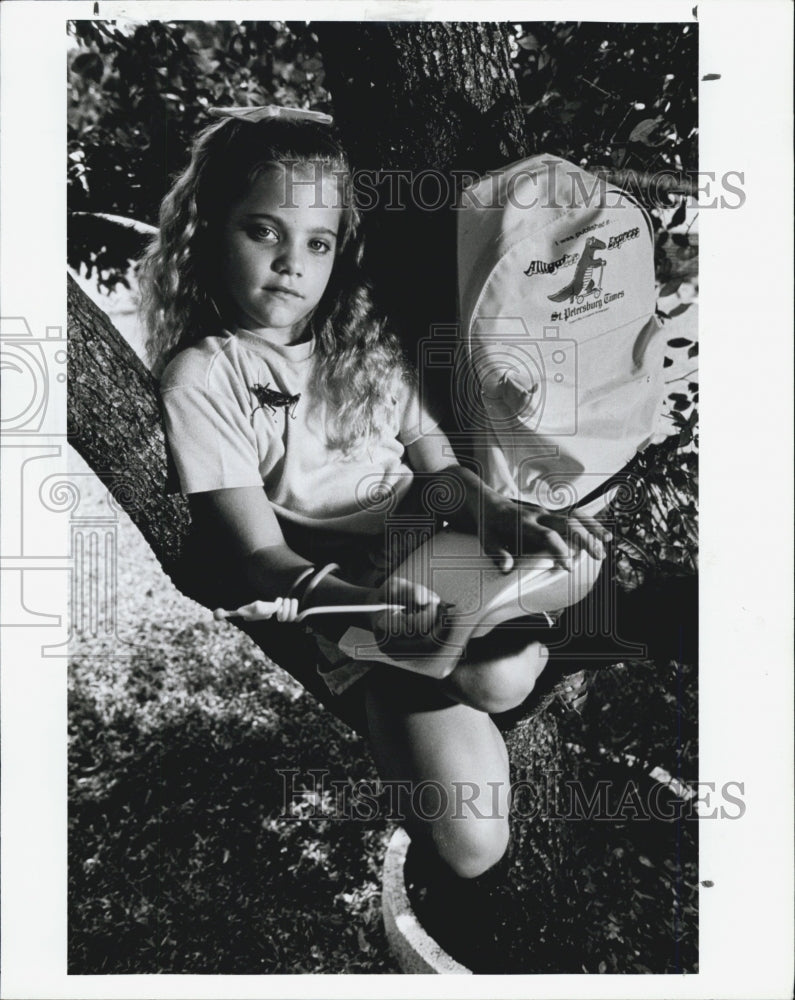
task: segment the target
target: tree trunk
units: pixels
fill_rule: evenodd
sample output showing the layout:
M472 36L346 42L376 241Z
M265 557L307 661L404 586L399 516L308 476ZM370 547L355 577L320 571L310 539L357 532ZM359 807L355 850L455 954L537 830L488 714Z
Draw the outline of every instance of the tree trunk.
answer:
M318 23L314 25L324 56L326 83L332 94L336 125L373 207L365 214L368 272L372 277L378 298L414 361L422 362L422 342L436 326L450 326L456 319L455 201L465 176L476 176L530 154L517 87L510 63L504 26L499 24L443 23ZM430 389L426 403L452 438L459 434L451 413L451 372L425 366L423 378Z
M67 428L69 441L86 461L141 531L164 569L181 590L189 583L179 577L179 562L189 523L187 505L182 496L167 496L167 453L155 381L103 312L93 304L69 275L67 289L68 329L68 378L69 382Z

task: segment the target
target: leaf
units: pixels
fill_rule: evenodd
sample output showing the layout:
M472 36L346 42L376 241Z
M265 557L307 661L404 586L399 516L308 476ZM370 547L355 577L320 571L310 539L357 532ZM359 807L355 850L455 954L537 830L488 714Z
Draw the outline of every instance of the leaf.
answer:
M630 134L628 141L655 148L662 146L668 141L666 133L673 131L673 127L660 115L653 119L645 119L636 125Z
M639 855L638 857L639 863L648 868L654 868L653 863L644 855Z
M681 303L675 307L670 311L669 316L672 318L682 314L690 308L693 303L691 302L684 302L686 303Z
M717 80L721 78L721 74L713 73L708 73L701 78L703 82L707 82Z
M698 356L698 342L695 342L688 350L688 358L692 358Z
M659 295L660 299L666 297L675 293L683 282L684 278L676 278L667 282L660 288Z
M654 145L649 140L651 135L658 129L663 120L661 116L651 119L644 119L635 126L629 136L629 141L649 145Z
M537 39L532 34L528 34L517 40L518 45L522 48L529 51L537 51L540 49L540 45Z
M102 78L104 70L104 64L100 55L95 52L84 52L77 55L72 62L71 66L71 70L84 78L99 83Z
M667 243L670 233L666 230L661 230L657 236L657 247L663 247Z
M685 426L678 436L677 442L679 448L684 448L688 446L693 439L692 431L689 427Z
M673 338L667 342L669 346L676 348L682 348L692 344L692 341L686 338L678 337L680 338ZM675 311L672 311L670 315L675 315Z
M685 221L686 215L686 206L685 199L682 199L679 205L669 223L668 228L671 229L680 225Z
M664 358L664 367L667 368L673 365L673 360L669 358L665 357L667 358Z

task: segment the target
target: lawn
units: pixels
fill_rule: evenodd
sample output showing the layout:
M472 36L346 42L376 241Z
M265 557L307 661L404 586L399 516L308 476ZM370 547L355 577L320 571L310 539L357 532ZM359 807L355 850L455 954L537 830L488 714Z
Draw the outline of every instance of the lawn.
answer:
M373 765L362 741L329 714L234 627L213 623L209 612L180 595L165 578L140 535L125 515L118 515L118 639L75 641L70 666L69 974L152 973L398 972L389 954L380 918L380 867L389 833L385 820L363 824L322 817L284 819L282 769L329 768L331 781L375 777ZM101 484L80 485L86 510L107 511Z

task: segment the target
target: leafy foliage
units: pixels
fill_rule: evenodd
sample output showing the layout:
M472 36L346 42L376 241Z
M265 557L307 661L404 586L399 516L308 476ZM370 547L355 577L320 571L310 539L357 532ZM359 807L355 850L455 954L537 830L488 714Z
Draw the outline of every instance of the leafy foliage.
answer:
M310 22L147 22L127 26L113 22L75 21L70 27L68 134L68 200L70 211L111 213L156 225L158 206L174 175L184 166L190 141L198 128L208 122L208 107L272 103L331 111L331 96L325 88L322 57ZM513 25L511 55L535 146L590 167L634 168L647 173L667 166L680 172L695 169L697 156L695 71L697 63L696 28L677 24L612 24L557 22ZM70 234L70 265L98 272L101 283L111 287L123 279L135 250L108 234L101 246L75 232Z
M68 205L71 212L107 212L156 225L159 205L175 174L184 167L195 131L210 121L207 111L209 107L275 103L296 107L326 109L329 103L315 37L302 23L262 22L147 22L128 27L113 22L77 21L70 26L68 133ZM70 233L69 264L98 273L101 283L110 288L124 279L132 254L127 240L109 237L99 247L89 239L80 239L73 229Z
M697 170L697 31L695 26L672 23L620 24L555 22L517 25L512 49L513 62L526 112L528 129L534 137L536 148L555 153L591 169L603 165L646 172L668 168L678 171Z

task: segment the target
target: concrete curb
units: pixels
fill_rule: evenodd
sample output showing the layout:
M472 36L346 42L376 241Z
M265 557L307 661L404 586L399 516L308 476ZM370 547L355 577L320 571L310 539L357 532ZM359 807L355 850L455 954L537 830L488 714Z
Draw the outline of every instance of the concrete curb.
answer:
M471 971L456 961L427 933L419 922L410 904L406 891L404 877L404 864L410 839L405 830L399 827L394 831L387 848L384 864L382 886L382 913L388 942L404 974L472 975Z

